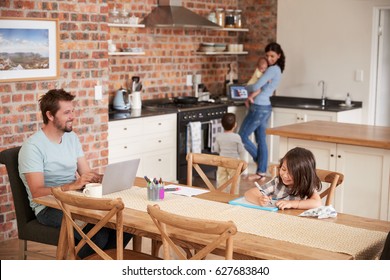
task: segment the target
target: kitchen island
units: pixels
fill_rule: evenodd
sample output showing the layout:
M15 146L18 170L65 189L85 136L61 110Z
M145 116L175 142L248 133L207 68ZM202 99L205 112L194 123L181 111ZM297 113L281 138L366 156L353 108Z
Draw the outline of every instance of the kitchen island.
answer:
M390 147L390 127L386 127L352 124L324 121L311 121L267 129L267 134L280 136L279 153L280 158L289 150L298 146L306 148L312 151L316 158L317 168L337 171L344 174L344 182L336 191L334 206L338 212L385 220L390 219Z

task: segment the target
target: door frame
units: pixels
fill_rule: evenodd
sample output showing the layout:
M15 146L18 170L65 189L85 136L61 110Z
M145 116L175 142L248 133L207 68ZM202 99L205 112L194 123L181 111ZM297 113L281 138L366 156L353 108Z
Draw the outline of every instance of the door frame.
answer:
M371 57L370 76L370 80L368 104L368 125L375 125L376 98L377 90L378 67L378 63L377 59L379 54L378 53L378 41L379 25L380 11L386 9L390 10L390 6L380 6L378 7L374 7L373 12L373 27L372 38Z

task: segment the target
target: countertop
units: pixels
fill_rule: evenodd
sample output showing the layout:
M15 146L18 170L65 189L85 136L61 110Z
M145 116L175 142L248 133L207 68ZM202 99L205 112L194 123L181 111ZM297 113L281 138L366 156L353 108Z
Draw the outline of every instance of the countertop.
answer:
M271 101L272 107L279 108L284 108L306 110L310 110L330 112L340 112L362 108L362 102L353 101L351 107L344 106L340 106L344 101L340 100L336 100L326 99L326 105L321 107L321 99L309 98L292 97L284 96L272 96ZM116 111L110 108L109 115L109 121L113 121L143 117L155 116L159 115L175 113L178 111L173 109L153 110L144 108L139 110ZM216 104L223 104L229 106L245 106L243 102L239 103L226 99L228 98L222 99L216 100ZM157 102L154 100L144 100L143 103Z
M311 122L306 122L271 128L266 129L266 133L270 135L276 135L284 137L327 142L354 145L386 149L390 149L390 127L352 124L324 121L309 121Z

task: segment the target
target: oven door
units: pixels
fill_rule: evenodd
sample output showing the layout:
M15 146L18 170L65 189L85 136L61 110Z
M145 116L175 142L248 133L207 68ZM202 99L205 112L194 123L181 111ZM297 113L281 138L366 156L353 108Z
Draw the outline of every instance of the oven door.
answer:
M183 184L187 184L187 163L186 159L187 151L187 130L191 128L189 128L189 122L179 124L178 130L178 134L177 167L177 175L179 183ZM213 154L212 150L213 140L213 126L211 121L203 121L201 125L201 153L209 154ZM211 181L216 180L216 167L208 166L201 166L207 176ZM193 181L193 185L201 187L206 187L202 180L194 169L193 175L194 179ZM220 121L220 119L216 119ZM220 131L222 128L218 130Z

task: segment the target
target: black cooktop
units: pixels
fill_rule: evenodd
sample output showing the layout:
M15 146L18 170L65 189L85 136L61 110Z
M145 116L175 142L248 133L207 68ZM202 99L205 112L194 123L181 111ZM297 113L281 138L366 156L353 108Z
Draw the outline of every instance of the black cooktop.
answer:
M143 102L143 108L145 108L149 110L163 110L167 109L176 110L179 112L185 111L196 110L214 108L218 108L224 106L226 106L226 104L219 102L198 101L198 102L192 104L178 103L174 102L174 100L170 99L155 99L153 100L148 100Z

